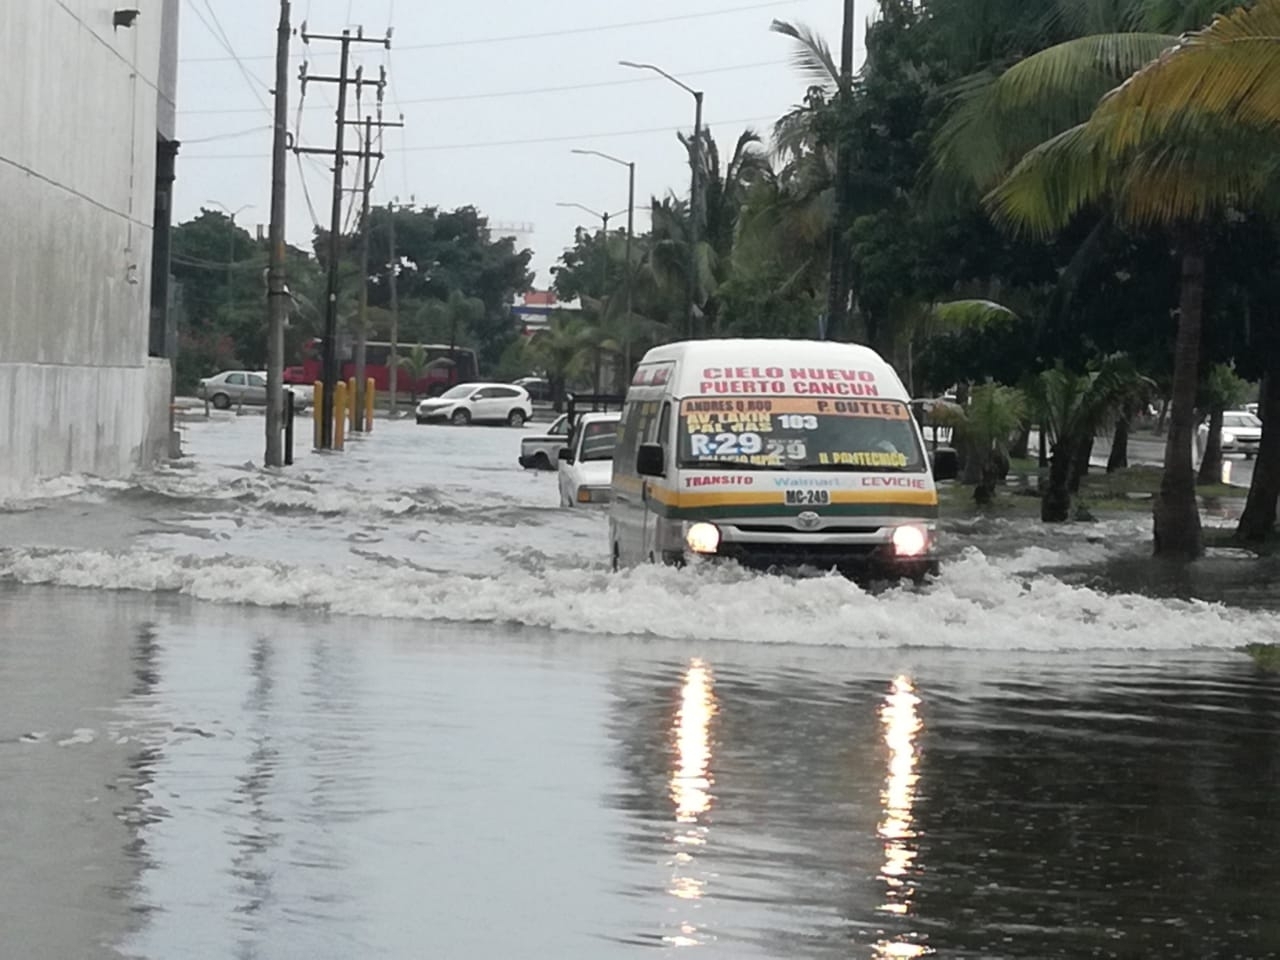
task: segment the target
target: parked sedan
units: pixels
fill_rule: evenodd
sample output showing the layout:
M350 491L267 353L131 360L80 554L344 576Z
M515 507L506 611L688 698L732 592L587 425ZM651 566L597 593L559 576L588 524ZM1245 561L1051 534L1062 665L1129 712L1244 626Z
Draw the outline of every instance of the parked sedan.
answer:
M476 423L503 423L515 427L522 427L532 416L532 405L528 392L520 387L509 384L475 383L455 386L438 397L423 400L416 408L416 423L448 422L458 426Z
M1221 448L1224 453L1243 453L1247 459L1252 458L1257 452L1261 440L1262 426L1261 420L1249 411L1228 411L1224 414L1221 436ZM1209 425L1201 423L1198 429L1198 437L1202 450L1207 440Z
M267 397L267 375L265 371L249 371L240 370L222 372L212 377L201 379L197 387L197 396L221 411L240 405L254 405L265 406ZM295 395L295 410L302 410L312 403L313 388L308 386L285 386Z

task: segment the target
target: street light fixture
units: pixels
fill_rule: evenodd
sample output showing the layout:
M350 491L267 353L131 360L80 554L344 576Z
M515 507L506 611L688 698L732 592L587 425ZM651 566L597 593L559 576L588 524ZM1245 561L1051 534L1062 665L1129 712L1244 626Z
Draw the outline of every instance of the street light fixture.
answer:
M656 73L692 95L695 101L695 123L691 158L692 178L690 208L690 241L688 291L688 337L694 336L695 304L697 293L697 254L701 209L701 187L703 92L695 89L656 65L619 60L621 66L633 69L650 71Z
M228 214L232 229L229 234L229 245L226 282L227 290L227 308L229 314L234 303L233 290L233 271L236 219L241 212L253 208L254 204L245 204L234 210L219 201L206 201L206 205L220 208Z
M629 173L628 204L627 212L628 216L625 244L626 282L626 332L624 338L624 362L628 378L631 373L631 327L633 308L633 281L632 244L634 231L635 179L636 166L634 162L626 161L598 150L572 149L574 155L598 157L627 168Z

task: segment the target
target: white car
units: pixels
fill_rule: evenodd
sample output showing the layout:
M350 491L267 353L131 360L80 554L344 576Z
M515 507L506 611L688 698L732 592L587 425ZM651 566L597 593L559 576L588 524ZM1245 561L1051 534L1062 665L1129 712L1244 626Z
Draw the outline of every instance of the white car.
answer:
M569 438L568 446L561 450L558 474L561 506L606 503L611 499L613 464L621 413L586 413L579 417Z
M1224 413L1221 437L1221 448L1223 453L1243 453L1248 460L1256 455L1261 441L1262 420L1246 410L1232 410ZM1209 425L1203 422L1198 429L1199 446L1204 449L1208 437Z
M458 426L476 423L504 423L513 427L522 427L532 416L532 404L528 392L522 388L511 384L485 383L473 383L455 386L438 397L423 400L416 408L416 423L448 422Z

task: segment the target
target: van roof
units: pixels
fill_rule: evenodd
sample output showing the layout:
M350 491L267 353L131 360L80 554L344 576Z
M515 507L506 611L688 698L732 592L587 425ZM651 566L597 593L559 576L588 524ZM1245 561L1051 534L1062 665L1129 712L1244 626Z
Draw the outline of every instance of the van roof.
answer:
M764 357L783 365L813 365L816 359L828 358L832 360L887 365L877 352L866 346L829 341L761 338L747 339L726 338L676 342L655 347L646 354L643 362L657 362L669 360L687 360L693 362L704 360L727 358L724 362L749 359L757 363Z
M654 389L665 383L679 397L711 395L802 395L848 397L876 396L904 401L910 398L895 371L877 352L863 345L811 340L759 339L719 339L679 342L656 347L645 354L632 386Z

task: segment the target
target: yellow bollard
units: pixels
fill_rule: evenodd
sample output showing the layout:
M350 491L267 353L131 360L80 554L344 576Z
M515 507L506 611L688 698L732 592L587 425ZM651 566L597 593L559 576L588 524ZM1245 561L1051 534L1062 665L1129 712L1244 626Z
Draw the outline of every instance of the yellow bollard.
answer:
M365 432L372 432L373 428L376 393L376 380L371 377L366 379L365 400Z
M347 394L349 421L349 429L352 433L357 431L358 423L357 419L358 415L358 404L357 382L354 376L348 380L347 387Z
M343 450L345 437L346 418L348 409L347 384L339 380L335 387L334 403L333 407L334 417L333 449Z
M313 418L314 440L314 449L321 449L323 433L323 407L324 385L322 381L315 381L313 388Z

